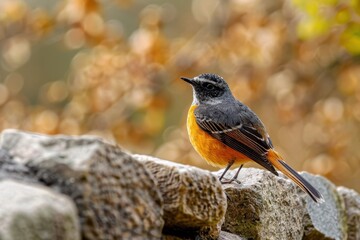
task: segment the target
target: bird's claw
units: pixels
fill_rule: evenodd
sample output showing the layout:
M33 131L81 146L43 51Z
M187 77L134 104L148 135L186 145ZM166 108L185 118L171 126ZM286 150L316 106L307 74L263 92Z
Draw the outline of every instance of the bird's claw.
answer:
M236 177L232 177L234 178L228 179L220 180L221 184L230 184L234 182L238 183L236 184L241 184L241 183Z

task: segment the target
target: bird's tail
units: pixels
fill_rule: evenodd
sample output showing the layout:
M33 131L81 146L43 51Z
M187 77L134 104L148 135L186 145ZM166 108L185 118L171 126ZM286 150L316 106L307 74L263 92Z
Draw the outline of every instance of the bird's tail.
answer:
M283 161L281 156L275 151L271 149L268 153L267 156L269 161L279 170L285 175L298 185L301 189L309 195L316 203L320 203L324 202L324 200L322 196L312 185L293 169L287 164Z

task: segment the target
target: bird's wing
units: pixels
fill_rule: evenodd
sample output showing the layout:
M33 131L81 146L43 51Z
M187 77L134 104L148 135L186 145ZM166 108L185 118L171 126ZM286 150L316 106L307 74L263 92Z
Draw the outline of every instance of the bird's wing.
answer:
M205 114L200 108L199 111L195 111L196 122L201 128L212 136L233 149L242 153L276 175L278 175L273 165L268 161L266 156L268 152L272 147L272 143L260 121L250 109L246 108L244 114L237 112L234 114L227 114L220 111L220 113L213 113L217 110L212 110L212 114ZM229 116L235 117L239 118L229 120ZM207 110L205 113L210 113ZM228 116L221 116L225 114Z

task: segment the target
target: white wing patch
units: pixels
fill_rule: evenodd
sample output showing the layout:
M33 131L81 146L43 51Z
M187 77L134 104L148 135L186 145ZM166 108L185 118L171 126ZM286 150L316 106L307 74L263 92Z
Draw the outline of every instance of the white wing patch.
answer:
M225 133L240 129L240 127L241 129L243 125L241 124L230 128L219 131L212 131L212 133L216 134Z
M204 127L213 134L225 134L248 146L249 146L260 154L262 155L267 153L267 149L271 147L266 147L259 143L260 142L265 142L266 140L262 137L260 137L251 132L246 130L247 129L239 130L243 128L243 124L240 124L233 127L224 126L223 124L215 123L211 121L206 121L206 120L202 122L202 126ZM251 128L255 130L257 129L253 128ZM246 134L243 133L246 132ZM223 130L218 130L221 129Z

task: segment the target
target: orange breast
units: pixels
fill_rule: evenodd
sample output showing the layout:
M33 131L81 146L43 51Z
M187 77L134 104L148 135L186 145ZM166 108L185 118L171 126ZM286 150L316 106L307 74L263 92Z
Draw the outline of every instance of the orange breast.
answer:
M210 165L220 167L224 167L228 165L229 161L234 160L234 166L238 166L250 160L248 157L237 151L227 146L204 131L200 128L196 122L194 112L197 106L196 105L192 105L189 110L187 120L187 128L191 144L204 160L205 159Z

